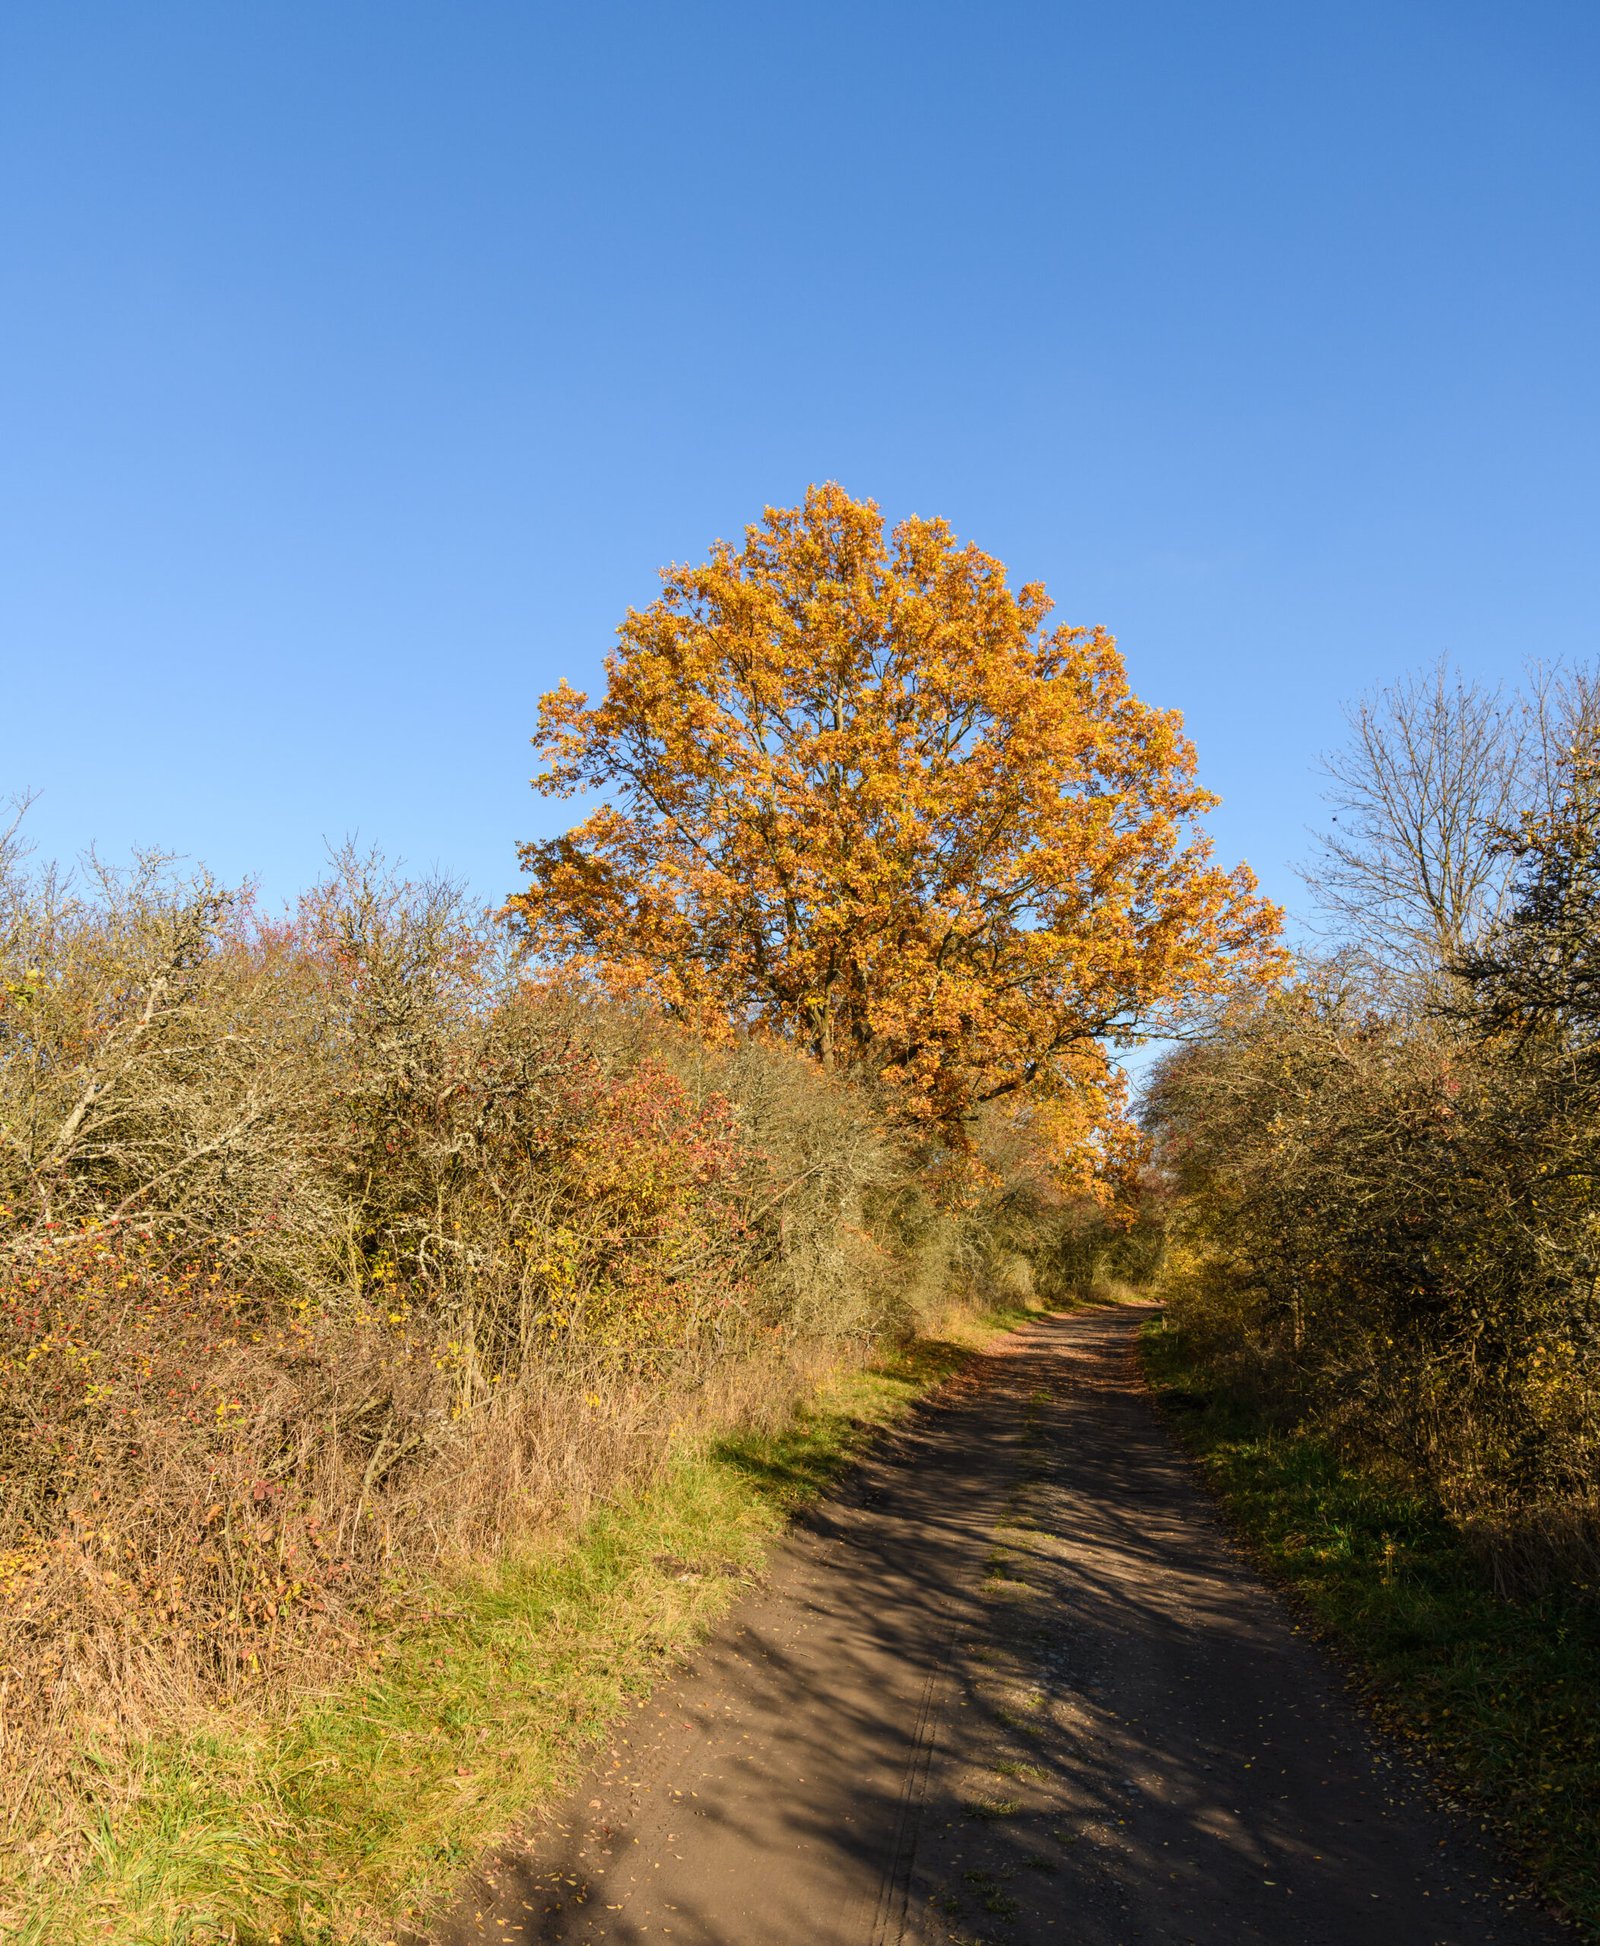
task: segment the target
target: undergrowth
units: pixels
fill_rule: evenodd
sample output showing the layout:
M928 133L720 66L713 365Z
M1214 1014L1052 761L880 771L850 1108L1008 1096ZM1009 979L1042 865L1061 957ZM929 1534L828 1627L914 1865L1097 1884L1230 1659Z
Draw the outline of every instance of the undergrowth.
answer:
M1260 1560L1367 1675L1379 1712L1450 1795L1489 1822L1541 1891L1571 1915L1585 1938L1600 1939L1600 1592L1568 1581L1508 1600L1496 1592L1489 1566L1429 1492L1371 1461L1355 1462L1226 1382L1173 1325L1156 1320L1143 1337L1146 1369L1180 1436L1198 1459L1233 1523Z
M957 1369L981 1338L1021 1315L992 1312L946 1320L942 1330L863 1367L835 1369L784 1426L715 1440L686 1440L657 1480L599 1510L570 1541L515 1549L493 1566L437 1582L357 1674L262 1717L216 1713L203 1729L106 1756L80 1748L71 1782L72 1802L97 1807L86 1860L73 1881L36 1882L17 1911L18 1946L77 1946L90 1940L175 1946L363 1946L400 1937L438 1903L488 1845L570 1782L589 1748L728 1607L794 1509L836 1481L868 1436Z

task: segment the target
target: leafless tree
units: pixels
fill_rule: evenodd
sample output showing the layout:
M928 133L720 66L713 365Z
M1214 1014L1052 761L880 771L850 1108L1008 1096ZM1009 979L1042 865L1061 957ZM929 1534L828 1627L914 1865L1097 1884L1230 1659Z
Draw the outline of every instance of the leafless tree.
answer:
M1426 670L1378 687L1346 710L1350 739L1322 760L1332 812L1328 829L1316 833L1317 855L1302 872L1333 933L1381 964L1409 974L1431 974L1476 941L1502 909L1513 865L1501 836L1526 803L1547 743L1578 695L1571 685L1536 671L1530 693L1477 683L1442 658Z

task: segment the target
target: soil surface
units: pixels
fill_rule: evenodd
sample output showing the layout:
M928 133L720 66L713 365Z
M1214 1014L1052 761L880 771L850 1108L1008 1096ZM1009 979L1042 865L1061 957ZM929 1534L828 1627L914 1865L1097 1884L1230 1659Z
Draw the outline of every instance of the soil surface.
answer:
M1339 1672L1230 1545L1139 1381L1134 1338L1147 1312L1131 1307L1048 1318L1004 1338L860 1468L845 1493L811 1515L698 1659L627 1719L573 1800L519 1851L497 1858L436 1936L437 1942L674 1942L674 1946L948 1946L948 1942L1342 1946L1526 1946L1570 1937L1529 1907L1512 1905L1476 1835L1435 1806L1408 1764L1372 1731Z

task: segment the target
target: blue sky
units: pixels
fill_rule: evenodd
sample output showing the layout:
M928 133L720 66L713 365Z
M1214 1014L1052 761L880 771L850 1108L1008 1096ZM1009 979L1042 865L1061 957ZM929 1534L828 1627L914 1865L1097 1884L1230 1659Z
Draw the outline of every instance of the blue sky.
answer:
M551 830L560 814L527 791L536 696L562 676L588 686L625 606L651 598L655 572L827 477L899 514L936 513L1054 595L1062 618L1114 629L1142 695L1183 710L1215 789L1217 845L1290 899L1341 698L1443 650L1485 673L1599 649L1600 13L1589 0L1062 4L640 5L379 0L19 3L0 17L0 791L39 789L33 834L49 852L159 842L285 898L317 874L325 840L358 834L497 898L515 884L514 840Z

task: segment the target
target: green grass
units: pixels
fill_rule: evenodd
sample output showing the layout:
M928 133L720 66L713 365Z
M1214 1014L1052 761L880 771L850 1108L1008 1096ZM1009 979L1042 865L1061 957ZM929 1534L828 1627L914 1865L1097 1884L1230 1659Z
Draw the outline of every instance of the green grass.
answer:
M1316 1439L1275 1421L1211 1380L1174 1328L1159 1321L1145 1328L1145 1367L1180 1436L1199 1461L1237 1531L1270 1573L1302 1601L1314 1621L1365 1673L1381 1717L1407 1739L1449 1795L1489 1820L1544 1894L1566 1909L1585 1937L1600 1940L1600 1592L1569 1587L1514 1602L1496 1597L1481 1563L1430 1497L1338 1457Z
M150 1744L112 1764L85 1751L76 1803L96 1806L87 1863L71 1876L34 1882L7 1914L17 1946L71 1946L92 1940L123 1946L188 1946L219 1940L250 1946L378 1946L447 1897L466 1869L520 1816L552 1800L574 1781L590 1751L729 1606L797 1507L834 1484L870 1436L959 1368L979 1341L1020 1316L996 1313L835 1378L776 1436L748 1436L684 1451L656 1485L601 1512L575 1537L430 1591L425 1619L410 1621L345 1685L269 1720L219 1719L181 1739Z

